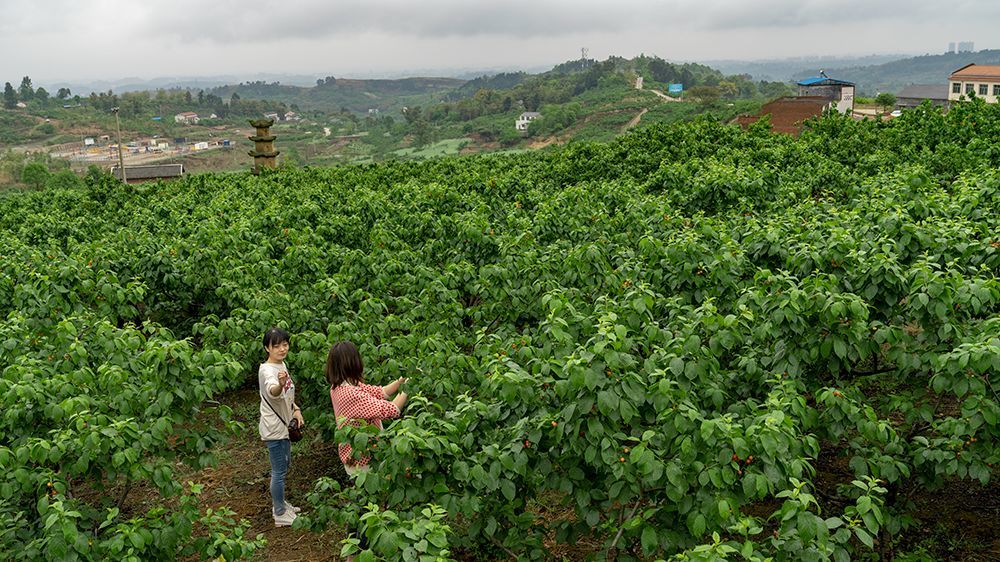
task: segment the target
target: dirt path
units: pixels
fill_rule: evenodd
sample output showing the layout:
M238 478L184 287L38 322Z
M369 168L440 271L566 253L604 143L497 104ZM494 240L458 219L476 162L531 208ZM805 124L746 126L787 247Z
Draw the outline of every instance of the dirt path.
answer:
M643 108L640 112L623 127L622 130L623 133L635 127L640 121L643 116L648 112L648 108Z
M344 529L331 529L321 534L274 527L269 492L269 465L266 451L257 432L259 400L254 388L235 390L219 400L233 409L233 418L245 425L245 430L217 451L219 466L191 473L178 473L178 481L192 481L203 485L202 508L228 507L236 513L235 519L246 519L251 523L247 536L263 535L268 544L252 559L256 561L337 561L344 535ZM305 495L310 491L315 480L323 476L345 478L335 444L303 441L292 446L292 460L286 483L286 493L290 502L306 510ZM129 498L129 507L136 512L142 512L160 502L156 490L136 488Z
M669 96L659 91L650 89L649 91L653 93L661 98L665 101L672 102L678 102L682 100Z

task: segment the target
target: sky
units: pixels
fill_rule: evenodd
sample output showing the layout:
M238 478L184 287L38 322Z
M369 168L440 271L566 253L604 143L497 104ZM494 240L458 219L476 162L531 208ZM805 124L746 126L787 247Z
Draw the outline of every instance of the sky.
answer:
M409 70L456 69L535 68L579 58L583 47L598 61L614 55L630 58L643 53L674 61L777 59L805 56L858 56L887 53L940 54L951 41L974 41L977 50L1000 47L1000 1L996 0L533 0L197 0L0 0L0 80L19 84L21 76L30 75L35 85L56 81L283 73L344 77L405 73Z

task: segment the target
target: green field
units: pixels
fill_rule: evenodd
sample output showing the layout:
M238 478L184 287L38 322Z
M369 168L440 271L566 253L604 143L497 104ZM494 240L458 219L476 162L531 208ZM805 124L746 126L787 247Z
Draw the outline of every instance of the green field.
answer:
M0 193L0 560L235 559L263 554L266 540L319 540L321 530L363 528L371 543L368 560L847 560L990 559L998 536L996 464L1000 462L1000 150L1000 104L959 103L946 115L924 106L887 122L857 121L835 114L810 122L799 138L725 125L709 115L678 124L648 126L607 143L578 142L529 153L429 157L461 146L454 138L402 156L425 158L328 167L287 167L257 176L245 172L192 174L174 182L125 186L96 173L76 185ZM209 468L228 438L254 436L255 376L263 330L276 324L292 332L289 364L309 428L308 441L295 445L299 464L344 442L373 455L372 470L354 486L334 472L318 475L293 493L308 503L292 534L262 533L242 496L202 501L205 490L239 486ZM322 368L332 342L356 341L373 384L408 376L409 406L379 437L373 427L337 429ZM226 403L242 391L252 420L240 428ZM357 542L328 540L326 552L355 552Z

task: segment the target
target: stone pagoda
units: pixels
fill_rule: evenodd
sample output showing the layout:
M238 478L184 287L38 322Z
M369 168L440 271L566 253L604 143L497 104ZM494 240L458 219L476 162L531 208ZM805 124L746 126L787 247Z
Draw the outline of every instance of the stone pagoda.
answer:
M255 143L255 149L247 153L254 158L254 165L253 174L259 174L264 167L271 168L276 168L276 158L280 152L274 149L275 135L270 134L269 129L274 123L274 119L260 119L256 120L249 120L249 124L256 128L256 134L247 138Z

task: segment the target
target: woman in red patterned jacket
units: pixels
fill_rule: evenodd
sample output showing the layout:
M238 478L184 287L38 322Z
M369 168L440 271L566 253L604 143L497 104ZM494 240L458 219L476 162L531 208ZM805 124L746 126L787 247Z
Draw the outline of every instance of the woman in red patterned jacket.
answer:
M402 377L385 386L376 386L365 384L363 375L364 367L361 357L355 345L347 340L333 344L329 352L325 370L327 379L331 386L330 394L339 429L349 423L358 428L363 423L372 423L382 430L382 419L398 418L401 410L407 401L407 393L397 392L406 379ZM354 476L361 471L367 470L370 457L365 455L353 459L351 445L344 443L340 445L339 455L349 475Z
M398 418L407 400L407 393L397 392L406 379L402 377L386 386L376 386L365 384L363 374L364 369L362 360L356 346L347 340L333 344L329 352L325 370L327 379L331 386L330 394L337 421L338 429L349 423L358 428L363 423L372 423L382 430L382 419ZM364 455L354 458L350 444L342 443L339 448L339 455L347 472L352 478L368 470L369 455ZM359 527L357 533L362 551L368 549L368 544L366 538ZM351 562L354 557L350 556L346 559ZM386 399L396 394L391 400Z

